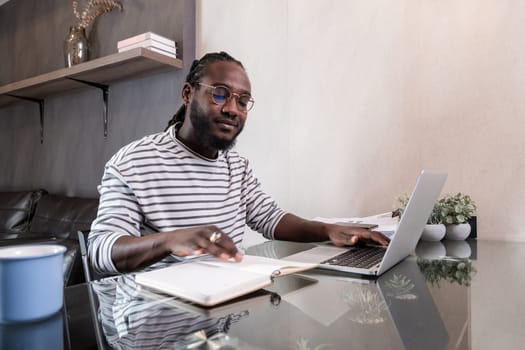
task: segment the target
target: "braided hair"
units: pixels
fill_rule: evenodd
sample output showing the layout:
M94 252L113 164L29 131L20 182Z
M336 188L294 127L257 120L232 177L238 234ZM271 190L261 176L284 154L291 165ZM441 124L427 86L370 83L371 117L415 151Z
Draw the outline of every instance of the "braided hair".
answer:
M194 87L201 81L202 77L206 75L208 66L213 63L221 61L226 61L233 62L237 64L244 69L242 63L234 58L226 52L218 52L208 53L199 60L194 60L185 81L187 83ZM186 105L182 103L182 105L173 116L168 123L165 131L173 125L180 122L184 121L186 110Z

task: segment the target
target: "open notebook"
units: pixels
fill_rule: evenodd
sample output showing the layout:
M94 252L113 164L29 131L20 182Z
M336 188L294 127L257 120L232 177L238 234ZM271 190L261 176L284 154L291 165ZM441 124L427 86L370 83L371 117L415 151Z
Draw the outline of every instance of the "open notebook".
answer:
M137 274L134 279L137 284L205 306L212 306L250 293L271 285L274 278L315 268L317 264L281 260L256 256L245 255L242 262L221 261L211 258L183 263L175 264L171 266Z
M263 307L270 305L277 307L283 298L287 298L297 294L300 291L318 283L316 279L300 275L287 275L275 280L273 284L264 288L216 305L210 306L203 306L172 295L151 290L150 288L139 286L139 294L145 303L152 303L152 307L165 306L173 307L182 310L191 312L195 314L207 317L223 317L232 314L242 314Z

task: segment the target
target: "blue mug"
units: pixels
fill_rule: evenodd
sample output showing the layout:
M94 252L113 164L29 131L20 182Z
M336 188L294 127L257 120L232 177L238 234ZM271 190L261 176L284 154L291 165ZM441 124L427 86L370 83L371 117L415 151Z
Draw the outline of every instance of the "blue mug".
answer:
M66 247L52 244L33 244L31 245L19 245L0 248L0 323L8 323L34 321L48 317L59 311L63 304L63 261Z

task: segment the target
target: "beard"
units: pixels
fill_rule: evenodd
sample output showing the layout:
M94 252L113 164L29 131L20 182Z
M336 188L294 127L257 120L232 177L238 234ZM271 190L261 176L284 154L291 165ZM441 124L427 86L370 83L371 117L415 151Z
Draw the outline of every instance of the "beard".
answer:
M200 137L200 140L206 147L223 151L227 151L234 147L237 137L243 129L242 125L232 139L223 139L216 136L211 132L210 124L213 118L208 115L195 100L190 103L190 120L194 128L198 133Z

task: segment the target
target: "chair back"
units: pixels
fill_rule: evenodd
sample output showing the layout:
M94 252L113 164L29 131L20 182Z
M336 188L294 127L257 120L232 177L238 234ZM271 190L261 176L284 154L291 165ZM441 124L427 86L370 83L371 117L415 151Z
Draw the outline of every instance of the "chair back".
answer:
M87 235L85 235L82 231L78 231L77 234L78 234L78 238L80 249L82 265L83 265L84 274L86 282L90 282L92 279L91 269L88 258L87 249Z

